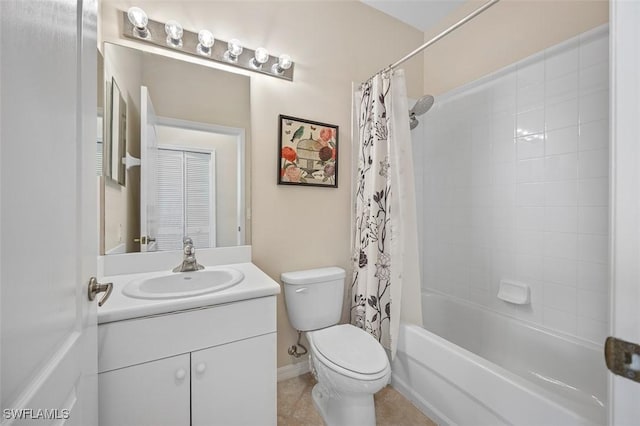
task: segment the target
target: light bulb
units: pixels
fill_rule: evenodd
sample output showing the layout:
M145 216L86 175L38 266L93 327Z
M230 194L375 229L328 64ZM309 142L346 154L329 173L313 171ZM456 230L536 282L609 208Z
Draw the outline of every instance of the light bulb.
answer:
M290 56L286 54L282 54L279 58L278 63L279 67L285 70L290 68L292 64L292 60Z
M282 54L279 58L277 63L273 65L272 69L274 73L278 74L279 75L283 74L285 70L289 69L292 65L292 61L290 56L286 54Z
M264 63L268 62L269 58L270 58L269 53L267 49L262 47L260 47L255 50L255 54L253 59L252 59L251 63L254 68L261 68Z
M233 39L228 42L228 49L225 53L225 58L232 62L237 62L239 55L243 52L243 47L238 39Z
M210 56L211 54L211 47L214 45L215 41L213 34L209 31L205 29L198 32L198 40L199 42L197 46L197 50L201 55Z
M177 21L173 20L168 20L165 25L165 31L167 35L166 41L168 45L175 47L182 47L182 41L183 29L181 25Z
M147 27L148 23L148 18L145 12L141 8L137 7L130 7L127 12L127 16L130 23L134 26L134 30L135 34L141 37L146 38L149 34Z

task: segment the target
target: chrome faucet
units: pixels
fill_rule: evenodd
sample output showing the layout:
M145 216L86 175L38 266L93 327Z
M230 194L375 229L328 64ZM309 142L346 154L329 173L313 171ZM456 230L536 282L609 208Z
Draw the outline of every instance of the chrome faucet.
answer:
M195 248L192 239L186 236L183 240L183 253L184 255L182 263L173 269L173 272L191 272L201 270L205 267L199 264L198 265L195 255Z

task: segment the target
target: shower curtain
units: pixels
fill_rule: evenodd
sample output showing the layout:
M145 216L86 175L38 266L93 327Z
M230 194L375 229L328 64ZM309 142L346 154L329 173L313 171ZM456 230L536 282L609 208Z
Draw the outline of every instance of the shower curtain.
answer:
M413 287L411 293L419 309L419 276L414 179L412 164L410 128L404 74L402 69L378 74L362 85L354 94L355 119L354 155L357 159L354 178L353 255L353 275L351 289L351 323L367 331L395 356L401 312L403 288ZM422 322L414 317L412 322Z

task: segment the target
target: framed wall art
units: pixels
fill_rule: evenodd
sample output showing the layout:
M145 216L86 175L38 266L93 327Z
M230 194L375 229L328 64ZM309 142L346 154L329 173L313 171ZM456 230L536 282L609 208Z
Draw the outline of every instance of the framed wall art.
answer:
M126 157L126 133L127 105L119 86L113 77L111 83L107 82L107 106L109 115L105 143L103 147L103 174L123 186L125 185L126 167L122 160Z
M338 152L339 148L338 139L339 126L279 114L278 177L278 184L285 185L296 185L338 188Z

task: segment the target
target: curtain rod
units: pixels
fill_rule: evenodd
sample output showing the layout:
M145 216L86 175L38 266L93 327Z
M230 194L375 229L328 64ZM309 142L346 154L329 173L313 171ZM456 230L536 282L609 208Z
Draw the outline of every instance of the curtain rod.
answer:
M413 51L389 66L379 71L379 73L389 71L416 55L431 45L474 18L486 10L500 1L501 0L491 0L486 3L471 13L460 20L420 46Z

